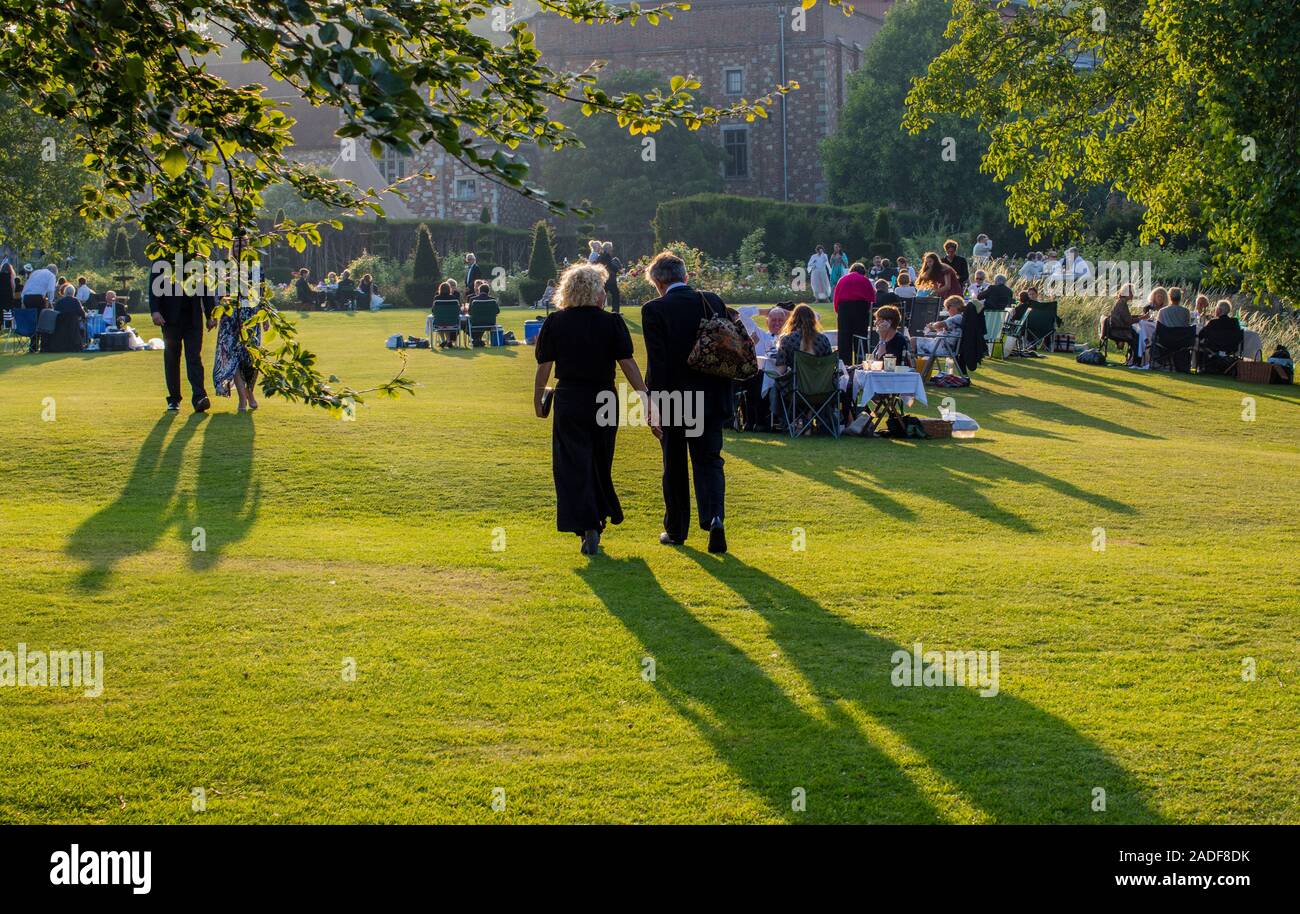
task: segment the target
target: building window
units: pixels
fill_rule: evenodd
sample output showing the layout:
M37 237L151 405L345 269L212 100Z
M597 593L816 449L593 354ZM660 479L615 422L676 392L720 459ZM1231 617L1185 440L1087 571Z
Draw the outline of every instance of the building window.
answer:
M455 182L454 195L454 199L461 201L465 201L477 199L477 182L475 178L457 178Z
M748 127L724 127L722 131L724 158L724 174L726 178L745 178L749 177L748 148Z
M729 68L724 70L724 93L730 96L739 96L743 94L744 90L744 85L743 70L739 68Z
M407 176L408 172L409 157L401 154L391 148L385 147L382 155L378 163L379 169L386 183L390 185Z

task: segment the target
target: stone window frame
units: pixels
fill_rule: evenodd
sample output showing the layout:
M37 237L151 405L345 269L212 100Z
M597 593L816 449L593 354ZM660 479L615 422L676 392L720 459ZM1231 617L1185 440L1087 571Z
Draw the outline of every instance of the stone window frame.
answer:
M477 177L471 176L461 176L453 178L452 199L459 202L476 201L479 199L479 193L477 181ZM468 182L472 188L472 192L464 195L461 191L461 182Z
M726 125L721 128L721 138L724 155L723 160L723 170L724 178L728 180L748 180L751 176L750 157L749 153L750 147L750 133L748 125ZM728 142L726 138L730 135L740 134L744 140L740 147L744 149L743 171L736 174L728 174L730 159L728 155Z
M384 145L382 154L375 163L382 177L390 185L410 174L409 167L412 160L411 156L405 155L390 147Z
M744 92L745 78L745 68L742 66L724 66L722 73L722 84L723 94L729 97L737 98L743 96ZM729 86L729 76L734 73L739 74L740 87L738 91L732 92Z

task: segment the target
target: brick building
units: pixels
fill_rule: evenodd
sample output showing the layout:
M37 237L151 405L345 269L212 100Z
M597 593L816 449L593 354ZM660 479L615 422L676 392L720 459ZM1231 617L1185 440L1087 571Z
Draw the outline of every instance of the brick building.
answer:
M800 89L787 95L784 119L780 102L769 108L769 118L703 128L711 133L724 150L725 190L731 193L817 203L828 198L818 151L819 141L836 129L849 75L861 65L863 49L882 26L884 14L895 0L856 0L853 15L821 2L805 11L797 4L764 2L760 0L693 0L691 9L657 25L583 26L550 14L536 15L529 21L545 61L555 69L580 70L595 60L607 61L606 72L625 68L654 70L666 76L693 74L703 84L697 95L701 101L718 106L758 97L782 82L798 82Z

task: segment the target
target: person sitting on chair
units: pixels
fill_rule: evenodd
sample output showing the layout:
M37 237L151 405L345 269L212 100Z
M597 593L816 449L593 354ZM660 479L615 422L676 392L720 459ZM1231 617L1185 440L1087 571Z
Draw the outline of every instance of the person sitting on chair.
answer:
M1243 331L1238 320L1231 316L1232 305L1229 299L1223 299L1216 305L1214 318L1208 322L1198 335L1198 344L1203 354L1200 369L1203 373L1218 374L1229 374L1237 360L1237 355L1242 345Z
M982 302L984 311L1005 311L1011 304L1013 300L1013 294L1011 289L1007 284L1007 277L1002 274L995 274L993 284L981 290L976 297Z
M431 312L434 313L438 304L447 303L455 304L458 314L461 307L450 280L441 283L438 288ZM448 348L454 346L459 329L452 330L439 330L438 335L438 348Z
M820 357L831 355L835 350L822 328L813 308L806 304L799 304L791 312L772 353L772 366L779 376L772 388L770 409L774 417L780 415L779 398L790 389L795 352L800 351Z
M910 364L910 357L906 336L899 331L902 321L902 314L895 305L877 307L875 315L875 328L879 338L879 342L872 354L873 359L880 360L892 355L898 364Z
M490 318L494 324L500 311L493 298L490 281L486 280L477 280L475 284L475 291L466 306L465 313L470 313L470 305L475 302L486 301L494 302ZM472 345L476 348L482 348L485 344L483 340L483 329L477 329L472 332Z
M1132 313L1129 304L1133 298L1133 287L1131 283L1126 283L1120 288L1109 316L1109 335L1112 340L1125 344L1128 350L1128 365L1137 364L1138 336L1135 325L1141 320L1141 316Z
M947 334L960 333L965 305L964 299L959 295L954 294L949 296L944 300L943 304L948 316L928 325L926 330Z
M1192 326L1191 314L1187 308L1182 305L1183 290L1177 286L1168 290L1168 303L1159 309L1156 318L1157 324L1169 327L1183 328Z

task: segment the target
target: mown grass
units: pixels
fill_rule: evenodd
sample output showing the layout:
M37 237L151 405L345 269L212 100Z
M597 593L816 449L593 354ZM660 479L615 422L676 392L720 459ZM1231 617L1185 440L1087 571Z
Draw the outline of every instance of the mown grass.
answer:
M409 352L416 397L366 403L351 423L274 401L250 418L223 400L209 416L163 416L160 354L0 357L0 560L0 648L103 650L105 694L89 699L72 689L0 688L0 820L11 822L1300 822L1300 677L1296 563L1300 400L1294 390L1076 365L1068 356L984 367L972 389L951 394L984 428L974 441L889 442L728 435L729 557L660 547L658 450L644 429L622 430L615 472L629 521L606 536L605 554L590 561L553 528L548 425L531 416L532 351L520 347L467 353ZM326 369L359 387L385 378L397 363L381 342L394 331L421 333L422 316L304 314L300 329ZM891 654L918 641L928 649L1000 651L1000 695L982 699L973 688L893 688ZM206 530L206 552L191 550L195 527ZM1255 421L1243 421L1243 396L1254 397ZM206 811L192 810L193 789L206 791ZM1094 788L1106 790L1106 811L1093 811ZM795 789L806 791L806 811L791 809ZM1256 680L1243 681L1243 660L1254 658ZM493 810L493 788L505 789L505 810ZM356 660L355 683L341 675L347 657ZM505 316L522 338L523 312Z

